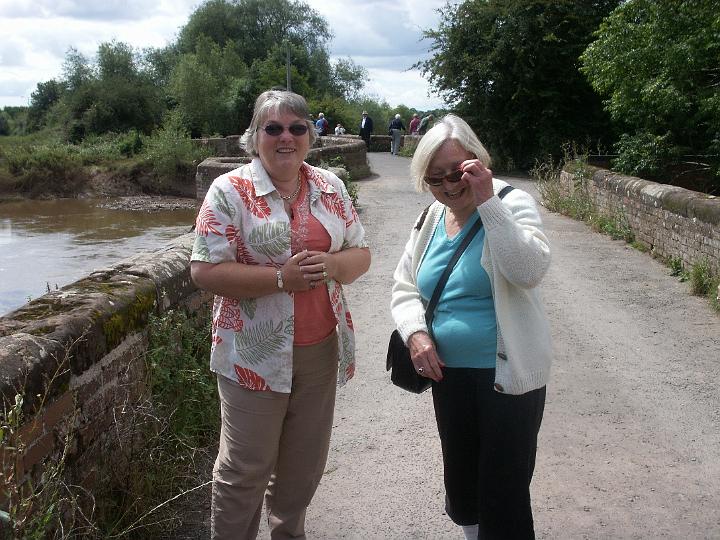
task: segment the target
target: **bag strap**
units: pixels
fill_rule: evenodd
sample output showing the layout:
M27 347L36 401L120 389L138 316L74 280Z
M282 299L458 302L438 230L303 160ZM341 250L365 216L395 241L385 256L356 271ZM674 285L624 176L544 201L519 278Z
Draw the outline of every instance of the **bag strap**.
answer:
M438 282L426 310L426 323L428 328L428 332L431 333L434 312L443 289L454 267L462 254L483 225L480 215L478 215L476 220L467 234L452 256ZM502 199L511 191L515 188L511 185L507 185L498 193L498 197ZM422 217L423 222L427 212L427 208Z
M433 318L435 309L442 291L454 267L462 254L480 229L482 228L483 224L480 216L478 215L476 220L452 256L438 282L426 310L426 322L429 332L431 332Z

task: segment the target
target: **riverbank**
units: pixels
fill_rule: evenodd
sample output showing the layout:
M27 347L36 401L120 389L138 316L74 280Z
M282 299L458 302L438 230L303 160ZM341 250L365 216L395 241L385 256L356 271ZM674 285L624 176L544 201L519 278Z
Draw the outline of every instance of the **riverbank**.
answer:
M26 200L93 199L98 201L96 206L103 209L149 212L199 208L199 203L195 198L194 176L184 175L172 181L159 183L152 173L138 166L132 167L123 166L115 168L93 166L85 168L82 178L75 193L67 193L60 196L52 191L44 192L24 192L6 183L0 186L0 203L15 202Z

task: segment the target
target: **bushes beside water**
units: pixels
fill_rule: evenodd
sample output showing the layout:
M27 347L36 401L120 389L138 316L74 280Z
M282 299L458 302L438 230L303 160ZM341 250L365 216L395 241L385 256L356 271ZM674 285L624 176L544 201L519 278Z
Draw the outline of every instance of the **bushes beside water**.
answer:
M134 130L118 134L113 133L89 137L79 144L65 144L32 138L14 139L11 144L0 146L0 188L4 191L16 191L32 197L45 195L56 196L74 196L83 190L89 178L89 166L110 169L139 169L145 179L141 186L143 190L159 193L170 191L173 184L194 181L195 166L207 156L207 151L193 145L187 132L175 127L171 121L168 126L148 137Z

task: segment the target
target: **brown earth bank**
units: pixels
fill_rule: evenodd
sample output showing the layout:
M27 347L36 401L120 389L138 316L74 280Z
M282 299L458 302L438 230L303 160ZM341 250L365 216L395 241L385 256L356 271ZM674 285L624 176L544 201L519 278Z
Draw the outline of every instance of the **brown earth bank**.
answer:
M77 182L77 189L60 195L50 190L45 191L41 190L26 191L0 186L0 202L24 199L53 199L67 197L71 198L98 199L98 207L115 210L143 211L147 212L199 208L199 203L195 198L195 189L194 174L183 174L170 181L160 181L151 173L138 166L109 170L99 167L93 167L83 170L84 177Z

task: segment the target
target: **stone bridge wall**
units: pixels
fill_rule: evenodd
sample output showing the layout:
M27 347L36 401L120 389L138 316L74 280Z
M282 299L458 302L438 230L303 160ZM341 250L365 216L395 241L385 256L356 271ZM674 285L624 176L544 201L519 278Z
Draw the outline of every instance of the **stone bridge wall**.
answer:
M598 212L610 218L624 216L638 241L645 245L656 255L663 259L680 258L685 268L689 268L705 259L716 273L720 273L720 198L678 187L653 182L634 177L621 175L605 169L588 167L590 177L584 184ZM576 182L574 174L567 169L561 173L561 183L567 194L585 188Z
M126 406L140 403L141 398L146 395L144 353L147 347L147 322L150 314L159 314L176 307L185 307L193 311L207 305L208 296L196 290L189 276L189 259L194 233L182 236L155 252L136 256L43 296L0 318L0 396L5 406L14 403L16 394L24 394L23 414L26 420L19 432L25 448L18 456L0 447L0 466L14 468L17 477L38 480L45 459L56 460L66 446L65 435L70 434L66 469L69 479L76 484L91 488L100 463L112 464L112 451L119 443L105 444L124 422L132 422Z
M314 147L308 151L307 162L313 165L319 165L321 161L328 162L337 157L341 157L353 180L365 178L371 174L367 160L367 151L365 143L356 136L326 136L318 139ZM252 160L241 149L238 154L220 155L223 157L211 157L199 164L196 175L196 196L199 200L203 199L210 185L215 178L238 167ZM214 145L218 141L217 146L212 146L220 153L223 148L233 146L233 144L224 143L224 139L207 139L209 145ZM234 145L239 149L236 138Z

